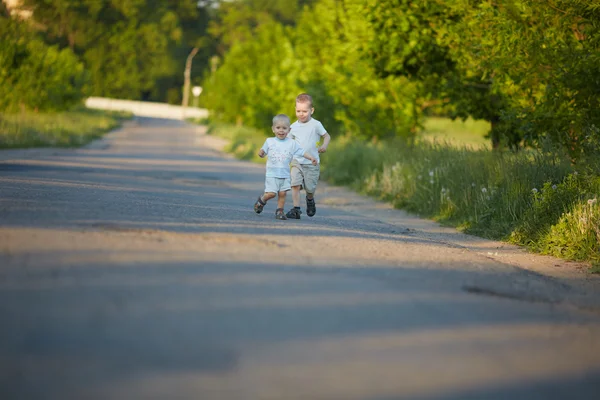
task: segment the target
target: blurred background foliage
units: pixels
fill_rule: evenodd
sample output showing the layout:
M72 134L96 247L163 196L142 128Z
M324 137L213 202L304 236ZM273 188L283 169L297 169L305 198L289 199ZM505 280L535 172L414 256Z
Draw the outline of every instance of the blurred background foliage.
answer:
M368 140L402 137L414 142L421 134L428 116L486 120L491 128L488 134L492 148L555 147L566 149L574 162L598 151L600 118L600 0L425 0L418 2L407 0L220 0L20 0L9 9L3 1L0 6L0 110L66 110L91 95L181 104L185 62L192 49L199 49L193 61L192 84L204 86L199 105L211 109L214 120L268 130L271 116L282 111L293 115L293 100L298 93L306 91L314 95L316 115L332 133Z

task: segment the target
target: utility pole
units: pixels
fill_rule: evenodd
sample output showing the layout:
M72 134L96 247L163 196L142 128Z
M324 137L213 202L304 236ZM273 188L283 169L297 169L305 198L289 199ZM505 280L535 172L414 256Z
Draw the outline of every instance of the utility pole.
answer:
M182 111L184 119L185 117L185 110L188 106L189 100L189 96L191 81L191 75L192 61L194 57L199 51L199 47L194 47L189 54L187 58L186 63L184 74L184 84L182 106Z

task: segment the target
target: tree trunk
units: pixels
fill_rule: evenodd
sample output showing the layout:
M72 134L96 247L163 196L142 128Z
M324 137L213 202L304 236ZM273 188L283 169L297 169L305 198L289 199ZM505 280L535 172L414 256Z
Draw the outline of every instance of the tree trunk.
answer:
M490 121L491 125L491 129L490 134L492 145L492 149L495 150L499 149L501 140L500 134L498 131L498 125L500 121L500 118L495 116L496 117L492 117Z
M184 76L184 82L183 95L182 106L185 113L185 108L188 106L191 81L190 77L191 77L192 60L199 50L199 47L194 47L189 54L187 58L185 67Z

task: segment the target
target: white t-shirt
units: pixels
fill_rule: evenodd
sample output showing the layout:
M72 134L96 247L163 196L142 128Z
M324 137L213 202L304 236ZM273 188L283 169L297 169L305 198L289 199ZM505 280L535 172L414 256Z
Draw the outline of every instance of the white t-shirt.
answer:
M266 177L285 178L290 178L290 163L295 156L302 156L305 151L299 146L297 142L287 137L285 139L281 140L276 137L272 137L266 139L266 140L262 147L268 158L266 166Z
M313 118L311 118L308 122L304 123L297 121L291 125L291 130L288 136L293 139L303 148L319 162L320 162L317 143L321 141L322 136L327 133L321 122ZM311 161L301 155L294 158L301 164L311 164Z

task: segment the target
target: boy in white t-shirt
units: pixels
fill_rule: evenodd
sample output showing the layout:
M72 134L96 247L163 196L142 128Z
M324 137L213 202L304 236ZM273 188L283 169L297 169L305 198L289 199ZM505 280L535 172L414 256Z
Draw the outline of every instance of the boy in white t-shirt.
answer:
M285 202L287 191L291 190L290 171L290 163L294 157L303 157L308 160L311 160L312 165L317 166L317 161L312 155L305 151L299 146L297 142L287 137L290 130L290 120L288 116L284 114L278 114L273 119L272 130L276 137L267 139L258 154L261 158L268 156L266 168L265 189L264 194L258 198L254 206L254 210L258 215L262 212L267 201L273 198L278 194L277 208L275 215L276 219L284 220L287 219L283 209Z
M314 110L312 97L304 92L296 97L296 117L299 119L291 125L291 131L288 136L295 140L310 155L317 160L317 164L312 162L305 156L295 156L291 166L291 179L293 203L294 207L286 214L287 218L296 219L300 219L300 190L304 188L306 195L306 212L309 217L315 216L316 210L316 206L314 196L319 178L320 173L319 158L319 154L326 152L328 146L330 141L330 136L320 122L312 117Z

